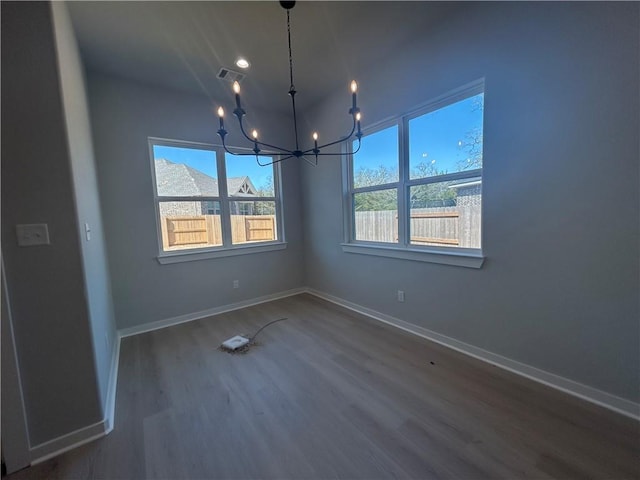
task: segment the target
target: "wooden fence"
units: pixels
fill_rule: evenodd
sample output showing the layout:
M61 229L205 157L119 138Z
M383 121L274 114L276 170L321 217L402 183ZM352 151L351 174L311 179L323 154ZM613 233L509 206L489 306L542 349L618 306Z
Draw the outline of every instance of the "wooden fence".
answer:
M161 223L163 246L164 250L171 250L223 245L220 215L202 215L198 216L161 216ZM236 244L252 242L276 240L275 215L231 215L232 243Z
M473 205L463 207L459 206L412 209L410 223L411 243L416 245L457 246L471 248L480 248L480 207ZM355 212L355 235L357 240L384 242L393 243L398 241L398 219L396 209L386 211L375 211Z

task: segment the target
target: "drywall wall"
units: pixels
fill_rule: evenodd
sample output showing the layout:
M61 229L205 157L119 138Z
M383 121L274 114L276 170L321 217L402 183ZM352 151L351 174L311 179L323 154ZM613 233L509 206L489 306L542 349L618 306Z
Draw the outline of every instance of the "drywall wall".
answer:
M262 253L162 265L157 262L158 244L148 137L155 137L212 144L218 143L218 120L213 110L217 103L205 96L192 95L89 72L88 86L100 191L112 284L115 315L118 329L142 325L299 287L303 284L303 255L301 237L299 167L296 162L284 162L282 169L286 249ZM273 138L279 141L288 140L280 130L286 118L259 115L267 120L260 128L265 138ZM232 121L228 121L229 142L238 137ZM233 289L233 280L239 280L241 288ZM219 101L230 105L231 97Z
M71 164L73 185L78 218L78 232L83 264L83 271L92 331L93 347L96 363L98 383L103 411L105 407L116 336L108 268L99 199L83 67L68 12L66 2L55 2L51 4L53 16L60 80ZM90 229L87 234L85 226Z
M22 385L31 447L102 420L85 289L71 170L55 48L50 4L42 2L2 2L2 110L1 114L2 144L2 249ZM17 247L15 224L48 223L50 246Z
M366 125L412 110L418 105L478 78L486 78L484 143L483 216L483 244L486 261L481 270L346 253L342 252L342 183L340 158L327 158L316 168L302 167L303 209L307 282L308 286L518 361L632 401L640 401L639 260L639 5L635 3L497 3L467 4L436 29L431 28L391 58L383 59L369 71L351 72L360 82L359 101ZM328 138L341 132L334 118L350 100L342 92L316 108L307 118ZM406 301L398 304L395 291L404 289Z
M29 465L30 461L29 445L23 391L19 371L10 308L8 303L4 267L0 258L0 294L1 302L0 307L1 335L0 362L1 372L0 401L3 413L0 417L2 437L2 461L6 468L8 474L12 473Z

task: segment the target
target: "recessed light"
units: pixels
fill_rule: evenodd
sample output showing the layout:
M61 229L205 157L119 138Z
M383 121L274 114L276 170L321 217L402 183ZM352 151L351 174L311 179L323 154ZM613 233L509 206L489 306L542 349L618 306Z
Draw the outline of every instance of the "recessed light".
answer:
M249 68L250 64L245 58L240 57L240 58L237 59L235 64L240 68L246 69Z

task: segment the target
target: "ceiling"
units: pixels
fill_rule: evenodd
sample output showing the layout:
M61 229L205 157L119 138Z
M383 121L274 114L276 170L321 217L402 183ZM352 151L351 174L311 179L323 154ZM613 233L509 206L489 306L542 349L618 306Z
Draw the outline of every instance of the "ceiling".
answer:
M245 56L252 64L242 83L244 104L288 113L290 106L287 94L289 86L288 59L285 10L276 1L158 2L68 2L70 13L87 70L98 71L143 82L206 95L215 103L232 101L231 85L216 78L221 66L240 71L234 64L238 56ZM323 2L299 1L291 11L292 44L297 103L304 111L335 90L343 88L347 99L349 83L355 77L364 89L367 81L361 75L400 49L416 35L433 27L462 5L452 2L405 2L395 1Z

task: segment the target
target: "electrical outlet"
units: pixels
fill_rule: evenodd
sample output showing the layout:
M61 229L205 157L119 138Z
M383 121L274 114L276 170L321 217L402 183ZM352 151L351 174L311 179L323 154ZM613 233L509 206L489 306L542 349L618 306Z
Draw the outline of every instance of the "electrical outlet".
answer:
M235 289L239 288L239 280L234 280L233 283L233 288Z
M397 298L398 302L404 302L405 300L405 292L401 290L398 290L397 293Z

